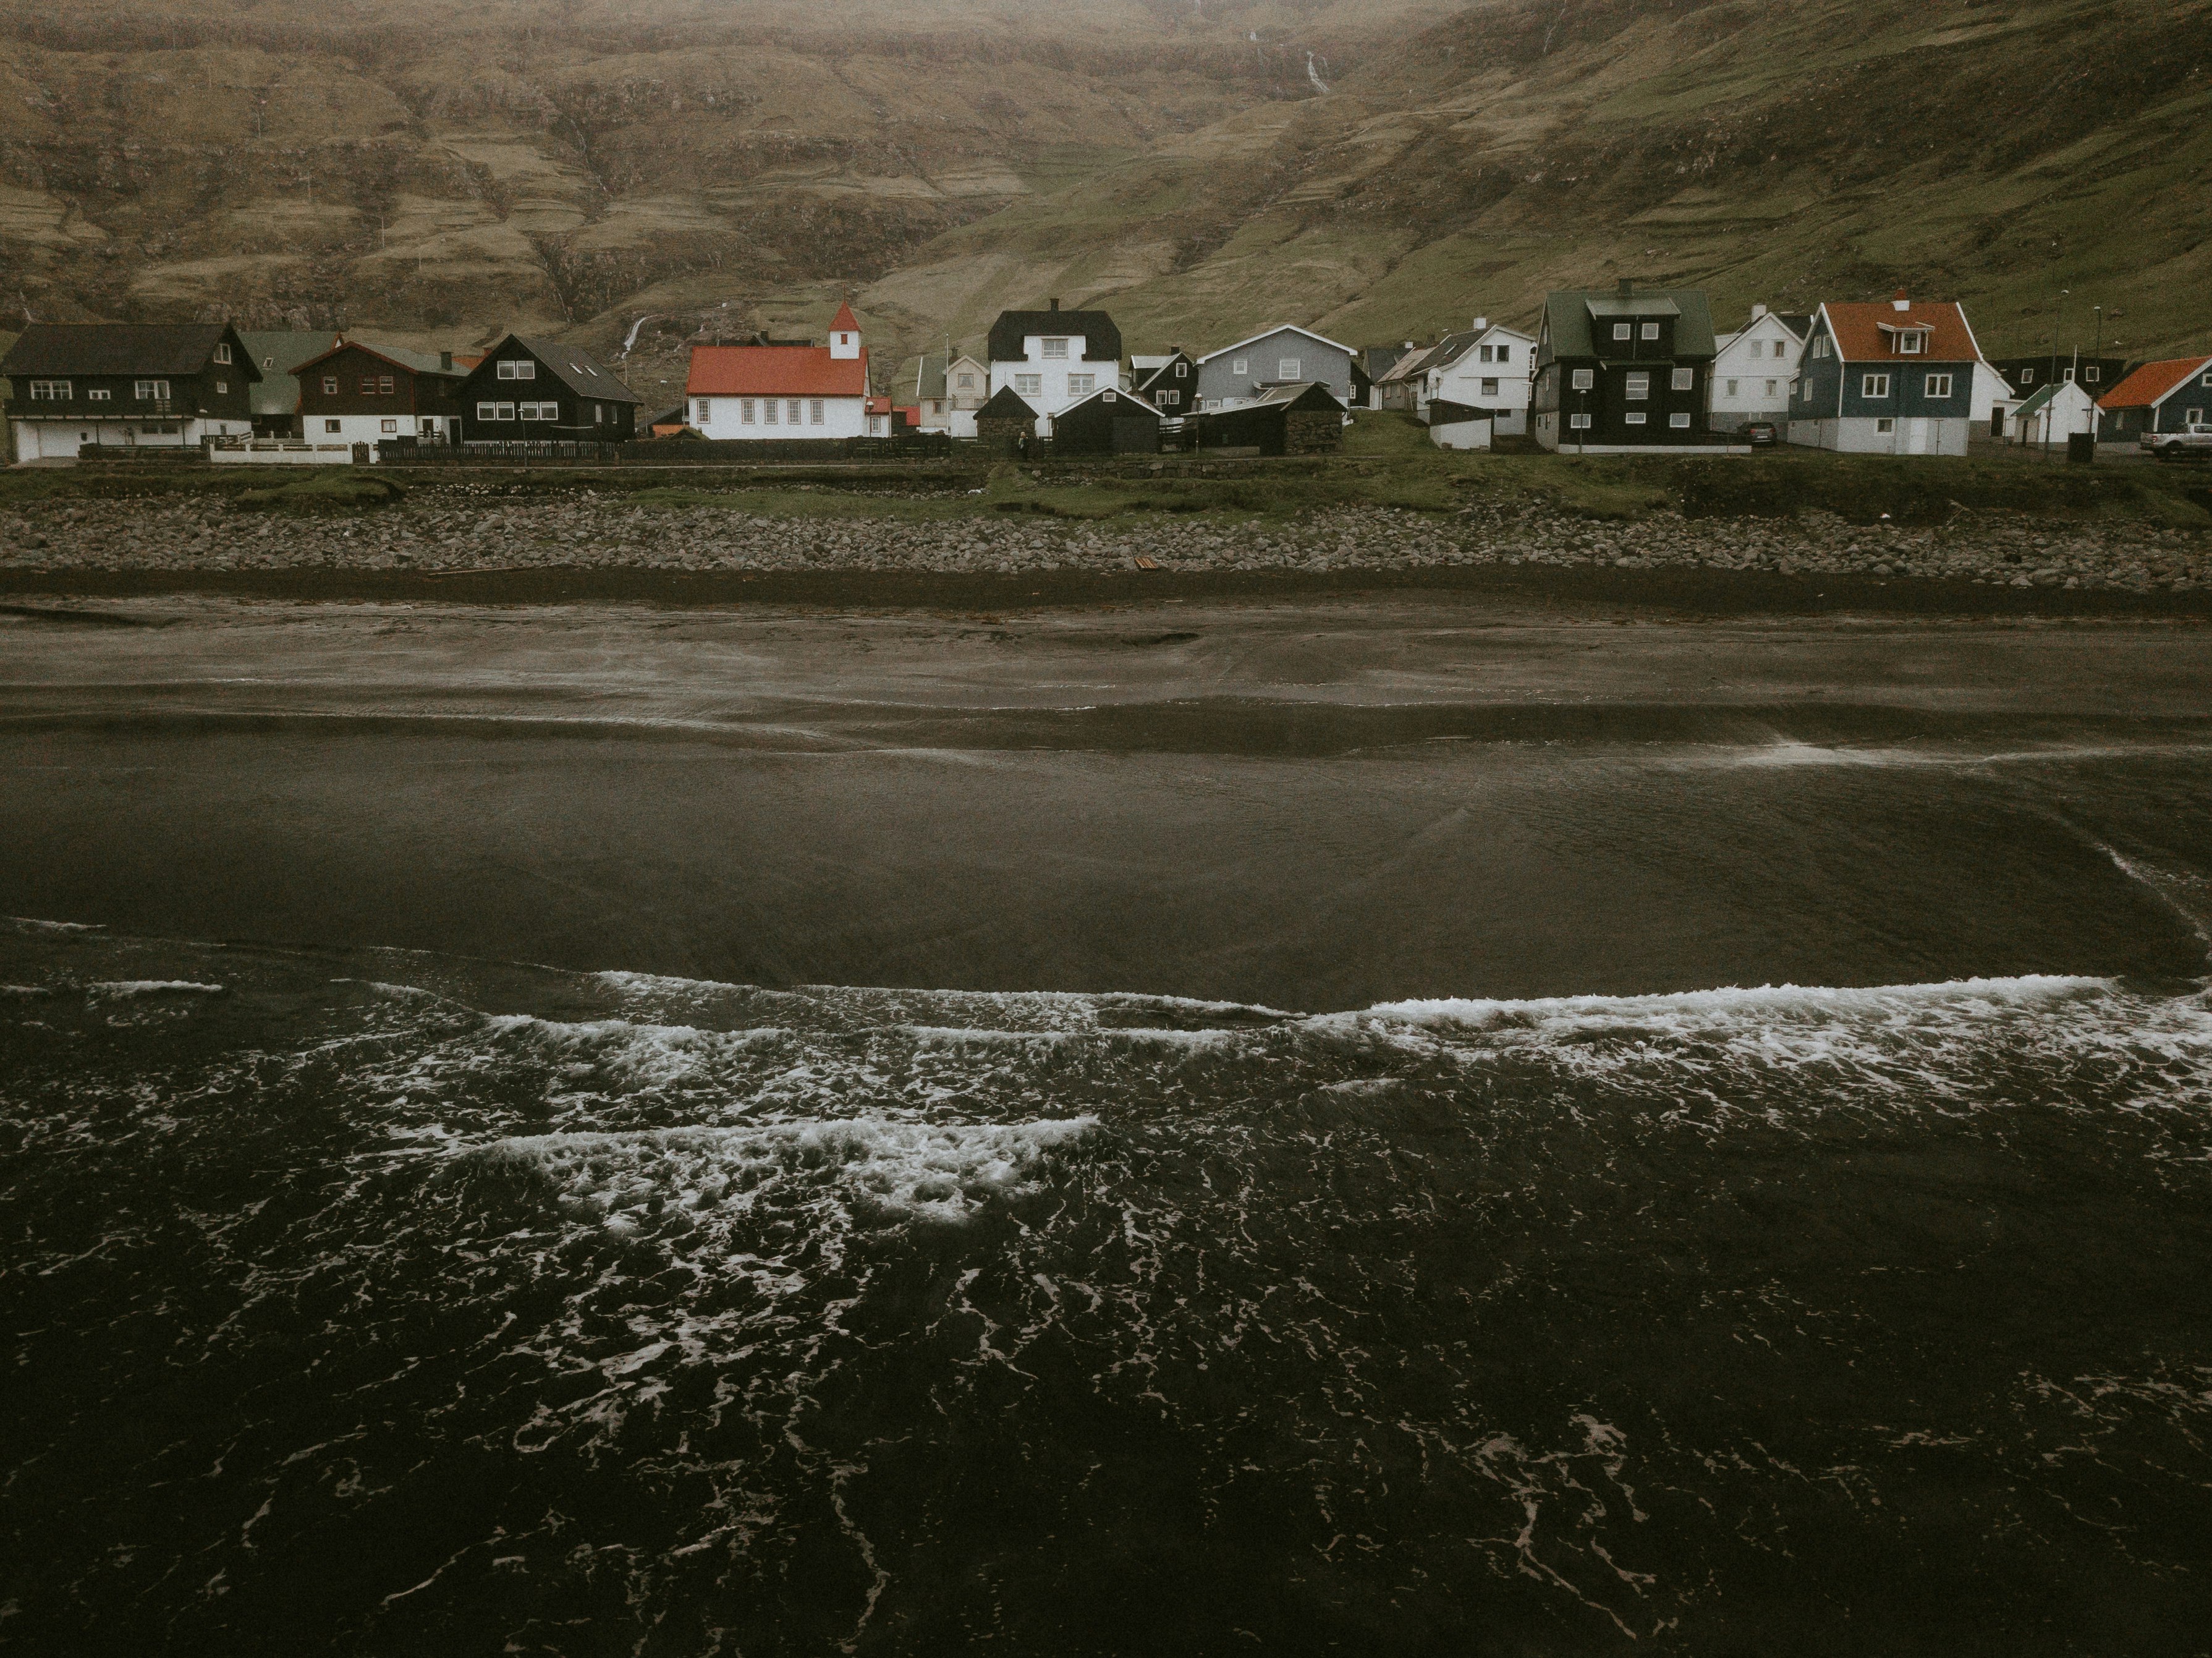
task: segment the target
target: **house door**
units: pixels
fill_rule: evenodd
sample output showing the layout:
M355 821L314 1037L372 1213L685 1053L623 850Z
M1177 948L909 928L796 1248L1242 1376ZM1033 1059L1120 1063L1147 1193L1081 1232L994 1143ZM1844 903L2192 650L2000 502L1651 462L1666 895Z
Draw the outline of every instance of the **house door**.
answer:
M1913 418L1903 422L1903 439L1902 452L1910 454L1922 454L1928 452L1928 423L1925 419Z
M81 446L94 442L93 434L76 427L45 423L39 427L39 453L41 458L76 458Z
M1993 438L2002 438L2004 435L2005 414L2002 406L1992 409L1990 435Z

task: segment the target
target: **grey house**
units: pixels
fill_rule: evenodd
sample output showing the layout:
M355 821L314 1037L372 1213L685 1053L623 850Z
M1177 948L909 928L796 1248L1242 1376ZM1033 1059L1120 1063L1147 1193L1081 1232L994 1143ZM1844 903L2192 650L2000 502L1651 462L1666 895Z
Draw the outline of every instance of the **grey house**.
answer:
M1266 386L1290 383L1317 383L1327 387L1340 403L1348 406L1352 400L1355 350L1295 326L1281 326L1198 359L1198 407L1216 410L1226 403L1252 399Z

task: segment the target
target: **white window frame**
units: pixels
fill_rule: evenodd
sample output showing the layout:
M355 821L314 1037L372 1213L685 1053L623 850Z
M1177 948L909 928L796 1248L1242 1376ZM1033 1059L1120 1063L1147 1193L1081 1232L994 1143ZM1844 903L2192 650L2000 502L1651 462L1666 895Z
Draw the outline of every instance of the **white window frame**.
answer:
M810 399L808 409L809 424L817 426L823 425L825 422L825 400L819 398Z
M1632 340L1634 332L1632 324L1624 322L1614 323L1613 329L1613 339L1616 342L1627 342Z
M1639 332L1640 339L1644 341L1656 342L1660 337L1660 326L1657 322L1647 321L1640 325Z
M690 424L700 426L705 426L710 423L712 417L712 399L700 398L693 400Z
M1670 414L1669 418L1670 428L1679 430L1687 430L1691 424L1691 415L1686 411L1676 411Z
M544 423L557 423L560 417L560 408L557 400L540 400L532 403L524 403L518 405L518 416L520 420Z
M1070 341L1068 338L1042 338L1041 341L1041 356L1043 360L1066 360L1069 356L1069 346Z
M2037 370L2032 367L2027 367L2020 370L2020 384L2024 387L2034 384Z
M1025 398L1042 396L1042 377L1041 374L1018 374L1012 376L1012 387L1018 395Z
M1571 429L1579 430L1590 429L1593 418L1588 412L1577 412L1570 416L1569 424Z
M134 401L154 401L168 400L170 397L170 382L163 379L141 379L134 381Z
M1651 375L1646 371L1638 371L1626 375L1624 381L1624 397L1630 401L1645 401L1650 399Z
M2205 424L2206 411L2202 408L2185 409L2185 424L2192 426L2200 425Z
M477 405L477 419L481 422L492 423L510 423L515 419L514 404L504 401L479 401Z
M1891 377L1887 373L1869 373L1863 374L1861 397L1867 399L1886 399L1891 395Z
M29 396L31 401L60 402L74 400L73 381L68 380L33 379L29 386Z
M1929 374L1925 376L1923 395L1929 399L1948 399L1953 393L1954 376L1950 373Z
M1877 418L1876 429L1878 435L1889 435L1894 432L1896 425L1895 418L1888 417Z
M1672 370L1671 389L1677 391L1688 391L1695 389L1695 372L1692 367L1677 367Z
M1895 336L1898 355L1923 355L1927 338L1924 332L1917 330L1902 331Z
M334 375L325 375L321 377L321 389L324 395L335 395L338 393L339 383L337 377Z
M1638 411L1624 414L1624 424L1632 426L1642 426L1648 424L1648 418L1645 412Z
M229 365L234 361L231 348L228 343L218 342L214 349L212 360L218 364Z
M786 425L799 426L803 423L803 413L801 399L786 399Z
M1571 390L1587 392L1595 389L1595 370L1588 369L1577 369L1571 371Z
M2084 367L2082 376L2085 381L2092 383L2100 383L2101 380L2101 369L2100 365L2091 364Z
M86 393L86 400L90 401L108 402L112 400L112 389L106 387L89 387Z
M1302 359L1295 357L1279 358L1277 380L1286 381L1295 381L1300 379L1302 371Z
M1072 397L1086 397L1095 392L1097 377L1094 373L1070 374L1067 377L1067 393Z
M528 359L501 359L495 365L495 377L501 381L535 381L536 363Z
M1245 376L1249 374L1249 360L1246 358L1232 359L1231 371L1234 375Z
M762 399L763 425L780 425L780 399L769 398Z
M1493 396L1499 395L1500 381L1496 377L1483 377L1480 381L1480 395Z
M1831 342L1829 337L1822 335L1816 338L1813 343L1813 354L1816 358L1824 359L1830 355Z

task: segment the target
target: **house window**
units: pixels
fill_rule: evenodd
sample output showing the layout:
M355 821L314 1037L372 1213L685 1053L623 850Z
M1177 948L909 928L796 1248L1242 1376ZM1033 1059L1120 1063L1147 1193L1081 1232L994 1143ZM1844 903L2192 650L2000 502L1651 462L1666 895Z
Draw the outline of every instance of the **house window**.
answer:
M1624 419L1626 424L1632 426L1641 426L1646 424L1648 417L1644 412L1636 411L1625 415Z
M1784 342L1778 341L1772 343L1772 357L1778 361L1786 356Z
M515 405L510 402L478 402L477 405L477 417L480 421L493 422L505 422L514 420Z
M2187 425L2194 426L2204 424L2206 411L2201 408L2193 408L2185 411L2185 421Z
M1162 393L1164 406L1180 406L1182 399L1182 393L1180 390L1171 389Z
M1624 322L1613 325L1613 338L1618 342L1625 342L1632 339L1632 325Z
M1500 381L1494 377L1486 377L1480 380L1480 395L1493 396L1499 394Z
M519 405L520 418L525 421L556 422L559 417L559 406L556 401L525 402Z
M1042 357L1048 360L1065 360L1068 356L1068 339L1064 338L1048 338L1042 340Z
M503 381L531 381L535 379L535 362L528 360L501 360L497 363L495 372L497 378Z
M1511 359L1510 354L1511 350L1510 344L1501 344L1496 347L1495 361L1500 363L1509 363Z
M218 394L228 394L228 381L222 380L218 380L214 382L215 392Z
M1300 378L1302 365L1299 358L1284 358L1279 360L1278 378L1282 381L1295 381Z
M1647 373L1632 373L1625 378L1625 396L1631 400L1641 400L1649 399L1651 376Z
M1813 354L1817 358L1826 358L1830 354L1831 341L1827 336L1820 336L1813 342Z
M1581 369L1571 371L1571 388L1577 391L1586 392L1593 389L1595 381L1594 369Z
M1887 374L1869 373L1863 376L1862 395L1868 399L1886 398L1890 394L1890 376Z
M1188 365L1187 362L1178 361L1175 366L1175 376L1179 379L1188 377Z
M391 395L394 393L394 380L392 376L384 375L379 377L378 390L380 395Z
M957 387L960 391L973 391L975 381L974 375L970 373L963 373L957 376Z
M1042 395L1042 375L1026 374L1013 376L1014 388L1018 394L1025 398Z
M170 393L170 383L165 380L139 380L134 383L134 398L140 401L167 399Z
M1073 374L1068 376L1067 386L1069 395L1076 397L1089 396L1096 388L1096 375L1092 374Z
M380 430L381 433L397 435L398 429L398 418L386 418L380 421Z
M1739 381L1734 379L1726 381L1726 395L1732 397L1738 395L1739 392Z
M373 396L376 394L377 386L375 376L364 376L360 380L359 387L360 394L363 396Z
M1672 371L1671 389L1677 391L1688 391L1694 389L1694 369L1679 366Z
M2023 387L2033 385L2037 371L2033 368L2024 368L2020 372L2020 384Z
M321 380L321 390L325 395L336 395L338 391L338 381L336 376L324 376Z
M1574 430L1588 430L1591 424L1591 416L1585 412L1572 414L1570 418L1570 427Z
M2089 365L2083 369L2083 377L2086 381L2093 383L2100 382L2101 378L2100 366L2096 365Z
M72 399L73 393L72 382L65 380L36 379L30 381L30 399L34 401L64 401Z
M2207 373L2202 379L2200 384L2209 387L2212 387L2212 373Z
M1671 429L1686 430L1691 425L1690 413L1684 411L1670 413L1669 423Z
M1779 382L1776 380L1769 379L1765 381L1765 395L1770 399L1777 394Z
M825 422L825 404L823 399L810 399L809 409L809 419L811 425L823 425Z
M1925 379L1924 395L1930 399L1948 399L1952 394L1954 378L1953 374L1929 374Z
M802 406L799 399L787 399L786 409L787 424L796 426L801 424L802 417Z
M2075 379L2075 370L2070 367L2063 371L2063 376L2065 383L2073 383Z
M335 435L341 434L343 430L342 422L336 418L326 418L325 422L325 430L327 435ZM486 418L484 411L493 406L489 405L479 405L479 418Z
M1895 420L1892 418L1881 418L1877 420L1877 433L1884 435L1893 433L1895 427Z
M95 387L88 389L87 400L105 402L112 400L112 388L103 387Z
M779 424L780 403L777 399L763 399L763 417L764 424Z
M1898 350L1900 354L1915 355L1923 353L1926 339L1925 334L1918 332L1900 332L1896 338Z
M605 424L605 420L604 405L594 403L593 407L594 424Z
M1247 375L1249 372L1249 359L1239 358L1232 361L1232 374L1238 376Z
M1656 322L1644 322L1640 327L1640 338L1644 341L1656 341L1660 335L1660 325Z
M233 361L231 348L228 343L218 343L214 348L213 361L219 364L229 365Z

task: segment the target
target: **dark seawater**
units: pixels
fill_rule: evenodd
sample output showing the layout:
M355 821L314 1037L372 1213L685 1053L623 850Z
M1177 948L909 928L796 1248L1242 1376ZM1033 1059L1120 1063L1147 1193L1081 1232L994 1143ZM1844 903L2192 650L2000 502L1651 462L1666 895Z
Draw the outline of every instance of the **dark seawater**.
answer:
M2211 740L2193 639L1694 633L1617 644L1612 629L1449 633L1409 661L1402 618L1209 619L1127 648L1177 655L1119 707L1067 666L1097 640L731 634L459 617L423 655L362 672L364 623L212 613L147 631L20 632L0 734L0 1646L27 1652L291 1654L2197 1653L2212 1651ZM793 686L791 662L842 652L840 685ZM702 651L756 687L708 696Z

